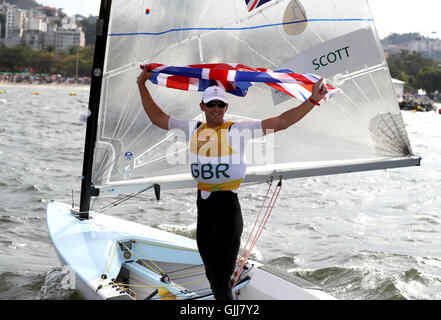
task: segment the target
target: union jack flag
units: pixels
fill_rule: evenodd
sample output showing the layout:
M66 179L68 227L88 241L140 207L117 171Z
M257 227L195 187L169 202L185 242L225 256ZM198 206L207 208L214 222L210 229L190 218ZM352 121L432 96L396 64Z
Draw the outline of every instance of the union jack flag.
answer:
M310 96L312 92L312 86L322 78L314 74L304 73L302 74L294 73L290 70L280 70L274 71L264 68L255 68L240 64L225 64L227 63L189 65L184 67L170 66L154 63L146 65L141 65L142 70L145 68L154 73L150 79L152 83L170 88L189 91L203 91L210 86L217 85L225 89L226 92L238 96L244 97L254 82L262 82L273 88L298 99L303 100L307 100ZM329 99L340 90L327 83L328 93L324 100Z
M250 12L254 9L272 0L245 0L248 10L248 12Z

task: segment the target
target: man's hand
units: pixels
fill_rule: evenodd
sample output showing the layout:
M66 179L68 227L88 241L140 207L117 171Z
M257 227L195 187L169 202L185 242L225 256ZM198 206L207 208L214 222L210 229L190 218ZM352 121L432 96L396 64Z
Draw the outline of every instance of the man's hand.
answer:
M146 81L151 78L152 74L152 72L148 72L147 69L148 68L144 68L140 74L137 78L137 83L142 85L145 84Z
M286 129L299 121L308 113L312 110L315 104L307 100L300 105L291 109L286 111L280 115L275 117L266 119L262 121L262 127L264 134L268 134L276 132L282 130ZM313 85L311 98L317 103L325 97L328 92L326 85L322 85L324 79L322 78Z
M324 78L321 78L319 81L314 84L312 88L312 92L311 99L312 99L317 102L321 101L326 95L328 92L326 85L322 85Z

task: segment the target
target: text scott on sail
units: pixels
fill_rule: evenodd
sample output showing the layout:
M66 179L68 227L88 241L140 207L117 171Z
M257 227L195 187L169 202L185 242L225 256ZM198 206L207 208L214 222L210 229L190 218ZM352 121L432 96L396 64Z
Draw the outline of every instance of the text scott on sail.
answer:
M317 70L321 67L324 67L337 61L341 61L345 58L350 58L349 51L350 46L346 46L346 47L330 52L324 55L323 55L319 58L314 59L312 63L317 67L313 70Z

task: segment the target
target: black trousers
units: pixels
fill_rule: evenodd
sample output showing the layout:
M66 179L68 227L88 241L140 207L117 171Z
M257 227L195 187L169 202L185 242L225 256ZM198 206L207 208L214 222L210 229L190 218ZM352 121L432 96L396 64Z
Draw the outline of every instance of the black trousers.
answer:
M230 280L234 270L240 246L240 239L243 228L243 222L240 204L236 193L229 191L222 191L212 192L206 200L202 199L200 190L198 191L197 206L198 211L197 226L197 233L196 235L198 248L206 270L206 275L209 281L216 300L234 300L232 293Z

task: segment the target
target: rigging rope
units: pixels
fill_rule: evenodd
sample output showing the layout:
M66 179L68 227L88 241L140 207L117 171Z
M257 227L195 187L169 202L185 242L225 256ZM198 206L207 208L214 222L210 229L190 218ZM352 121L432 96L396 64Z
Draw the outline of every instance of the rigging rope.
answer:
M271 181L263 202L258 215L255 222L246 244L242 252L242 256L238 260L236 268L240 265L239 269L235 275L235 280L232 288L235 287L242 272L243 268L249 257L263 230L274 207L277 199L280 193L282 185L282 176L280 176L280 179L276 187L273 192L271 199L268 205L265 213L261 220L260 224L256 232L249 248L247 248L249 241L253 235L253 233L258 222L263 208L267 199L270 190L272 186L272 179Z
M165 275L166 273L151 259L137 246L135 241L132 241L133 244L136 249L143 255L148 259L148 261L152 263L157 269L161 275ZM143 261L145 260L140 260Z
M133 198L150 189L156 186L153 184L137 192L135 192L129 195L122 197L119 199L100 208L96 210L93 211L95 212L92 216L93 216L99 213L103 213L108 208L117 206L122 203ZM93 203L92 203L89 211L85 211L75 210L71 212L75 214L75 215L79 215L82 213L89 213L92 211L96 201L97 197L94 197ZM72 210L74 209L72 206Z
M183 271L203 266L201 265L193 266L167 272L167 274L136 245L136 241L131 241L134 246L139 253L147 259L144 259L139 256L123 242L116 242L122 247L133 254L143 265L157 274L167 277L168 283L160 286L156 285L138 285L123 283L118 283L112 282L106 285L99 286L99 289L112 285L116 285L130 291L136 300L136 293L129 287L136 288L153 288L183 286L208 281L205 277L199 280L178 284L173 281L197 276L201 276L205 275L198 270L194 273L181 273ZM237 268L241 262L238 272L235 274L236 278L232 289L236 286L242 272L244 266L247 261L265 226L274 207L280 192L282 183L282 175L274 191L265 213L255 234L254 231L255 230L273 184L273 178L268 182L269 186L255 222L252 230L242 251L242 256L238 261L236 267ZM131 194L127 197L123 198L103 207L99 211L104 210L111 206L115 206L138 195L154 186L152 185L136 193ZM109 261L108 262L104 274L107 274L111 264L112 264L117 250L117 245L115 245ZM177 273L171 282L167 275L171 273ZM247 251L247 248L249 243L251 245ZM171 294L171 296L175 296L178 294ZM198 291L201 289L192 291Z
M127 196L113 202L109 204L104 206L101 208L96 210L96 212L104 212L104 210L108 208L113 206L114 207L128 200L133 198L146 191L154 187L154 184L151 185L144 189L139 191L140 192L133 193Z
M134 247L132 250L126 243L121 241L115 243L109 260L107 264L103 275L100 280L106 279L107 274L113 261L119 245L135 256L142 265L157 274L162 276L161 281L164 281L164 284L158 285L140 285L116 282L112 281L107 284L102 284L98 286L97 291L106 287L113 286L117 286L136 299L136 292L132 288L154 288L158 289L160 288L177 287L181 286L182 287L203 282L208 281L206 277L204 277L205 273L200 273L200 269L203 265L196 265L175 270L165 273L163 269L150 258L136 245L136 241L131 241ZM196 276L203 276L200 279L179 284L174 282L176 280L187 279ZM186 294L181 292L180 294L176 293L171 293L167 296L162 296L161 298L171 297ZM173 279L169 279L168 273L176 273ZM182 273L182 271L188 271L192 269L198 269L191 272ZM136 254L135 249L145 258L143 258ZM192 291L195 292L207 289L201 289Z
M134 251L129 248L122 242L119 243L125 247L127 251L131 252L138 260L139 261L152 271L157 274L164 276L165 274L162 269L147 256L136 246L134 241L132 241L132 244L140 251L142 255L144 255L147 260L147 262L143 259L138 256ZM151 266L147 263L150 262L154 265L154 267ZM158 270L155 270L155 266L157 269Z

